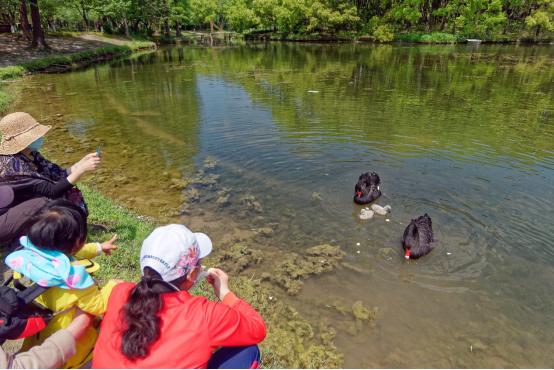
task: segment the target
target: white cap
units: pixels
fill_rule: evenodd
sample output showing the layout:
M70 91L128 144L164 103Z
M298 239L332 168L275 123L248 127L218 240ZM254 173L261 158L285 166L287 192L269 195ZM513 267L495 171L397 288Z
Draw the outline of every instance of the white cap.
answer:
M183 225L175 224L168 225L156 228L143 242L140 254L140 261L141 271L143 272L145 267L150 267L159 273L164 281L170 282L185 275L193 268L197 265L199 259L203 258L210 254L212 247L212 243L210 239L206 234L200 233L194 233Z

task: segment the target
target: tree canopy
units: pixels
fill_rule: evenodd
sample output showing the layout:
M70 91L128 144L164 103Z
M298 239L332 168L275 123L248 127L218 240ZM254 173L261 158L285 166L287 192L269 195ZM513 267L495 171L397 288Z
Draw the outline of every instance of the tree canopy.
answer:
M247 33L271 32L286 35L321 35L336 36L369 35L383 41L389 41L395 33L426 32L436 32L449 33L465 37L492 39L514 39L514 35L535 38L554 33L554 0L33 0L28 3L39 2L43 26L51 31L62 30L98 30L122 34L137 33L150 35L157 32L168 35L180 35L181 30L223 30ZM14 25L22 24L21 3L29 7L25 0L0 0L0 15L4 22Z

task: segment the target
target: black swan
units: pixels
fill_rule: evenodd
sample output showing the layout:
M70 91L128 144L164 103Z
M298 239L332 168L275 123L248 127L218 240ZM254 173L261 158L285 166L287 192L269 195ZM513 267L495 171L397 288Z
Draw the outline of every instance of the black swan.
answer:
M429 253L433 248L432 244L433 240L432 221L426 212L424 215L412 220L405 230L402 239L402 245L405 252L405 259L416 259Z
M360 175L357 184L355 185L355 189L354 202L358 204L367 204L372 202L378 198L382 194L379 188L380 180L379 175L374 172L368 172Z

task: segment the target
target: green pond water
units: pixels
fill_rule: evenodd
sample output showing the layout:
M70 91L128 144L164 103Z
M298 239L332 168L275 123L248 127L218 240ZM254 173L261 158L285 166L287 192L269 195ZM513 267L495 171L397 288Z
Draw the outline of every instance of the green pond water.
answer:
M339 246L346 252L345 263L334 272L308 279L299 295L289 298L311 321L326 319L338 332L335 342L345 357L345 367L554 367L554 118L554 46L444 46L269 44L222 48L168 48L68 74L30 76L21 82L23 100L14 109L25 110L54 126L46 145L50 154L68 164L101 145L104 158L103 168L87 182L140 212L169 221L208 217L207 226L223 230L233 223L246 229L268 227L274 230L257 248L296 252L324 242ZM432 217L437 247L419 261L404 261L399 240L410 219L426 212ZM362 222L358 217L361 208L352 202L354 185L360 173L374 169L381 176L383 196L376 203L392 205L392 213ZM331 305L337 302L348 307L357 300L377 309L376 324L354 330ZM204 184L191 189L187 184L203 167ZM207 157L215 166L202 166Z

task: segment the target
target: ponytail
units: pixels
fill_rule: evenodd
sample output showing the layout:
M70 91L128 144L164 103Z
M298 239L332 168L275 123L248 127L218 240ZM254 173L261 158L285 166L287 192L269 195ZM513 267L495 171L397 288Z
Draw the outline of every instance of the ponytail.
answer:
M162 309L163 303L161 295L163 290L154 288L154 283L162 281L161 276L153 269L146 267L140 282L133 288L125 305L122 310L124 320L126 327L122 335L121 350L124 355L130 360L134 360L148 356L149 352L149 347L160 337L160 326L161 320L157 314Z

